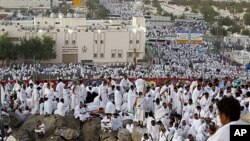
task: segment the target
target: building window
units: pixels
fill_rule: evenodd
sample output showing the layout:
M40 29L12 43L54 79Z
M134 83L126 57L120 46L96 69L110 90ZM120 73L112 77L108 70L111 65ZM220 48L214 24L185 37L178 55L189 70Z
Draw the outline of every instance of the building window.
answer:
M69 43L69 41L67 40L65 40L65 45L68 45Z
M102 52L100 55L101 58L104 58L104 54Z
M72 44L75 45L76 43L76 41L74 40L72 40Z
M97 40L93 41L96 43L94 44L97 44Z
M136 40L136 44L139 44L139 40Z
M122 50L119 50L118 53L118 58L122 58Z
M37 24L40 24L40 22L37 22Z
M94 58L97 58L97 53L94 53Z
M134 43L133 42L133 40L130 40L130 44Z
M136 57L139 57L139 53L136 53Z
M114 58L116 57L116 50L112 50L111 53L111 57Z
M100 43L103 44L103 40L101 40Z
M45 24L47 24L47 21L45 21Z
M128 57L132 57L132 53L130 51L128 54Z
M60 24L60 22L55 22L55 24Z

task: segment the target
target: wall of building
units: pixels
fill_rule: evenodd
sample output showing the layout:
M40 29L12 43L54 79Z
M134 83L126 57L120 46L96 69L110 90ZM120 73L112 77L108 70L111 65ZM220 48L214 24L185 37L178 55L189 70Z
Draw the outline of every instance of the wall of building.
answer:
M230 52L226 52L224 53L226 57L227 57L241 64L245 65L249 63L250 61L250 52L248 52L244 50L240 51L234 51L236 50Z
M35 8L42 9L47 9L51 8L52 4L52 1L50 0L0 0L0 6L4 8L33 8L37 9ZM53 0L56 1L58 0Z
M249 36L235 35L231 35L233 36L228 36L224 37L224 42L228 44L229 43L236 43L242 45L249 45L250 43L250 37Z
M107 25L106 21L88 21L82 18L35 18L34 20L28 21L12 21L12 24L6 25L0 25L0 30L8 33L8 37L15 43L19 43L21 38L25 37L29 38L33 36L40 36L47 35L52 37L56 44L55 47L56 54L56 58L45 62L52 63L71 62L75 63L79 63L85 60L91 60L97 63L120 62L133 62L135 57L136 60L144 58L145 52L145 27L142 27L143 23L143 19L135 20L140 22L140 27L135 21L133 25L123 26L118 24L112 25L112 21L110 21L111 24ZM118 23L117 21L114 23Z

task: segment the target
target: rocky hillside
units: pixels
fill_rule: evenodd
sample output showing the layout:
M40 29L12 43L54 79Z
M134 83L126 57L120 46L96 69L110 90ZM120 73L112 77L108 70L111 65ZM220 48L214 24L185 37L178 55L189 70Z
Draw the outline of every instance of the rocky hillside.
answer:
M101 118L95 118L85 123L80 123L80 121L74 118L72 113L64 117L52 115L53 116L46 117L38 115L32 115L28 116L24 122L15 115L15 113L10 113L10 127L14 130L13 135L17 140L28 141L68 141L66 140L75 141L110 141L115 140L115 137L118 137L119 141L140 141L142 133L146 132L146 128L139 128L135 127L132 134L126 129L122 129L117 132L105 133L101 131ZM42 120L45 126L46 133L44 137L37 137L34 131L37 120ZM131 119L123 122L124 126L128 123L132 123Z
M26 141L69 141L67 140L74 141L111 141L115 140L115 137L118 137L119 141L140 141L142 134L146 132L146 128L142 128L136 127L133 130L132 134L126 129L121 129L117 132L105 133L101 131L101 118L95 118L88 122L81 124L79 120L75 119L72 113L64 117L51 115L53 116L46 117L38 115L32 115L28 116L25 122L18 118L14 113L10 113L10 127L14 130L13 135L17 140ZM44 137L40 138L36 136L34 130L36 123L39 119L43 121L46 129L46 133ZM244 116L241 119L249 123L250 123L250 114L248 114ZM127 120L123 122L124 128L127 123L131 124L132 122L131 120Z

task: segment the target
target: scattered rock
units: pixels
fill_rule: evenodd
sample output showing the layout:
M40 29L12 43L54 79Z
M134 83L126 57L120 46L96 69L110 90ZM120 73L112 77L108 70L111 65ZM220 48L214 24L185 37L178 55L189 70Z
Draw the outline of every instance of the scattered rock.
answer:
M79 138L80 134L80 130L74 129L63 127L61 128L56 128L56 130L54 132L55 135L58 136L62 136L64 139L69 140L74 140L78 138Z
M250 123L250 113L248 113L242 116L241 117L240 119L245 122Z
M124 127L125 129L127 124L132 124L133 122L133 120L129 119L128 120L124 120L122 121L123 125L123 129Z
M117 132L105 133L107 132L102 132L100 135L100 141L114 141L116 136L117 136Z
M10 127L14 129L19 127L23 122L21 118L20 118L14 113L9 113L9 123ZM4 123L6 123L5 121Z
M37 120L41 120L45 125L45 137L50 135L53 134L55 122L57 120L54 117L54 116L45 117L40 115L41 116L35 115L31 115L29 116L28 116L26 121L15 131L13 135L18 141L18 139L24 141L32 141L36 140L36 135L34 131L37 121Z
M62 137L58 136L53 136L49 137L45 140L48 141L64 141L64 139Z
M100 136L99 136L101 132L101 119L97 118L95 118L93 119L88 122L84 123L81 131L82 135L81 137L81 141L98 141L100 140Z
M131 132L130 134L129 130L125 129L120 129L118 132L118 137L119 141L132 141Z
M147 132L147 128L141 128L137 126L136 125L133 129L132 134L132 140L135 141L141 141L141 138L143 134Z
M80 129L80 121L78 120L73 116L68 115L64 117L60 116L56 116L55 128L60 127L65 127L73 129Z
M17 131L13 133L13 135L17 141L21 140L24 141L32 141L36 140L35 132L33 132L33 133L28 130L22 129L18 130Z

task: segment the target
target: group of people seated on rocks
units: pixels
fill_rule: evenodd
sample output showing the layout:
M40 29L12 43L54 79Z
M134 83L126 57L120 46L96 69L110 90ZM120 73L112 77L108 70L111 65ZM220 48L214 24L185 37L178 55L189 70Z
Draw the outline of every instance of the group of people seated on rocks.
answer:
M13 136L11 134L13 130L8 126L10 125L1 125L1 129L0 132L1 130L0 135L0 141L11 141L12 138L13 140ZM2 124L4 124L3 122Z
M247 81L242 81L242 83L232 83L229 78L217 79L204 79L200 78L191 82L187 81L175 80L167 81L162 85L148 84L141 76L133 82L125 76L120 82L114 81L111 77L104 79L101 84L84 83L83 81L64 81L60 79L56 84L47 81L34 83L31 79L27 84L17 81L14 84L10 83L1 84L1 100L3 111L7 114L10 112L14 112L24 121L29 114L38 114L46 116L55 115L64 116L72 111L75 118L82 122L86 122L96 117L101 118L101 128L106 132L110 132L117 131L122 128L127 128L131 133L135 127L140 128L147 127L147 133L143 136L143 140L148 141L162 141L168 138L178 140L190 140L194 139L198 141L205 141L216 132L216 129L224 125L223 121L219 120L222 112L231 120L238 120L240 115L244 115L249 113L250 109L249 103L250 99L250 83ZM239 110L239 113L233 112L239 115L234 119L230 119L232 114L219 103L225 103L224 100L231 100L233 105L237 102L236 106L229 110L235 111ZM45 125L42 121L38 121L35 131L40 137L45 134ZM130 120L134 123L123 125L124 120Z

